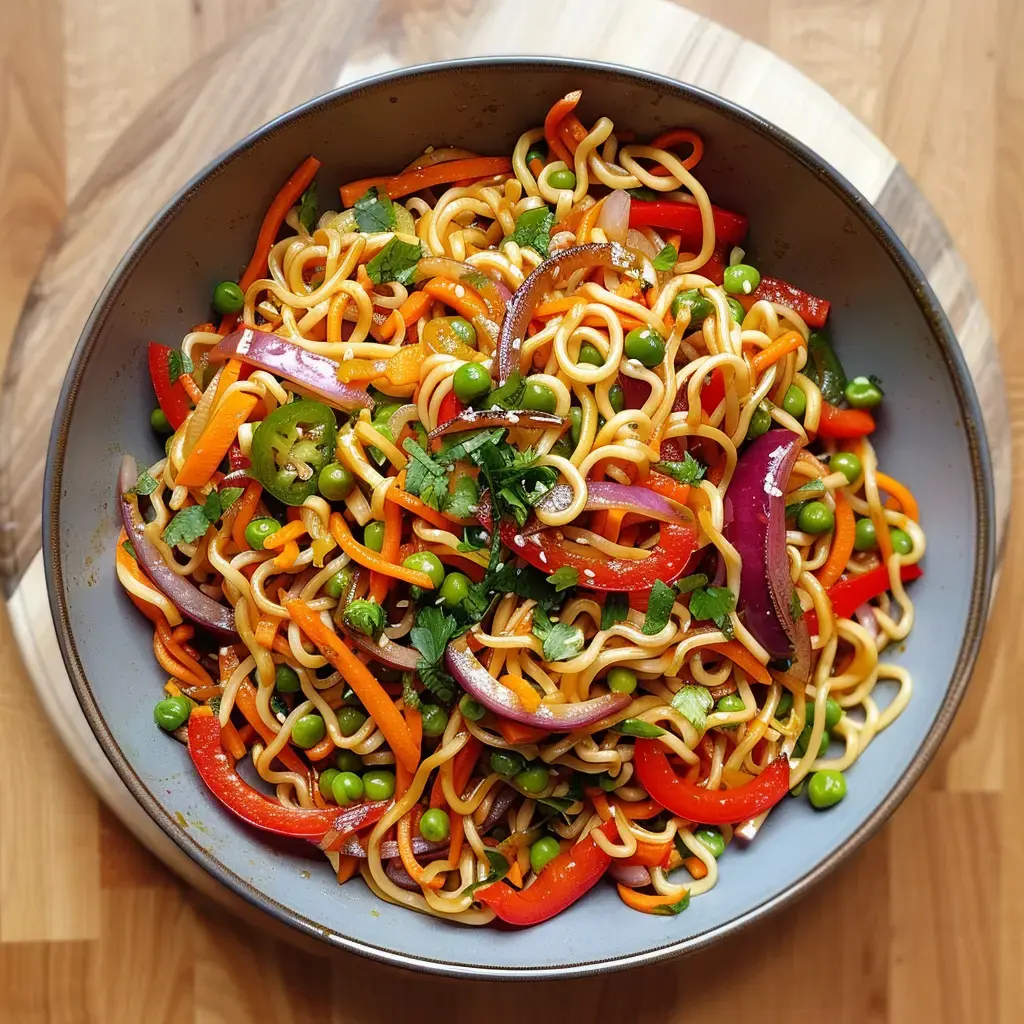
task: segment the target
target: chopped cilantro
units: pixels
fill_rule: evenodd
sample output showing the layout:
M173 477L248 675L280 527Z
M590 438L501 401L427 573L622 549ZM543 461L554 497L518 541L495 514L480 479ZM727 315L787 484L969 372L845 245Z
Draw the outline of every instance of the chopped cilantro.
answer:
M674 267L678 259L678 252L674 246L666 244L659 252L652 262L654 269L658 271L671 271Z
M671 702L673 708L691 723L698 733L702 734L705 730L707 713L713 708L714 702L708 689L704 686L692 685L684 685L674 695Z
M447 474L444 468L436 463L426 451L410 437L403 442L403 448L410 457L406 472L405 489L417 496L426 504L436 509L447 492Z
M375 187L371 187L354 203L354 213L359 230L365 233L386 232L395 230L397 223L391 199Z
M484 851L490 865L490 871L485 878L466 887L463 893L472 893L478 888L498 882L506 876L510 868L509 860L501 852L487 847Z
M668 905L663 905L653 908L652 913L664 916L674 916L684 911L688 908L690 901L690 894L688 890L683 897L678 902Z
M629 605L628 596L624 593L609 592L606 596L602 611L601 630L608 630L617 623L625 620L628 616Z
M543 654L546 661L555 662L568 660L578 655L583 648L585 640L582 630L566 623L558 622L552 623L544 611L537 607L533 614L533 633L542 640Z
M170 384L174 384L182 374L191 374L194 370L194 365L189 355L181 351L172 349L168 355L168 371Z
M433 605L421 609L416 618L416 624L410 632L410 641L422 656L417 665L417 671L424 686L442 702L447 704L454 700L456 693L455 682L442 665L447 643L461 631L456 619Z
M222 517L241 496L244 489L240 487L228 487L218 492L221 514Z
M126 539L122 545L123 550L125 550L133 559L137 559L136 553L131 541Z
M647 611L642 628L642 633L649 636L654 635L662 631L669 622L676 595L674 590L658 579L654 584L650 594Z
M798 592L795 587L791 593L790 602L790 612L794 621L800 618L803 613L802 606Z
M312 181L301 197L298 218L299 222L308 233L312 234L318 219L318 203L316 182Z
M516 408L520 405L525 389L525 380L520 372L516 370L509 376L504 385L492 390L481 407L486 408L500 407L507 410Z
M182 543L193 543L205 535L211 524L204 506L194 505L179 510L164 530L162 535L164 542L173 547Z
M695 484L704 478L707 468L696 460L690 453L686 452L682 461L660 461L654 465L654 469L684 484Z
M729 614L735 606L735 596L729 588L723 587L706 586L697 588L691 593L689 606L691 615L694 619L713 621L718 628L730 638L734 632Z
M681 595L685 595L691 593L698 588L706 586L709 581L708 575L702 573L696 573L683 578L677 581L675 585L677 592Z
M527 210L517 218L512 239L521 247L529 247L545 258L550 255L550 232L553 225L555 216L550 207L546 205Z
M578 571L575 567L562 566L553 573L546 577L547 581L554 586L557 593L570 588L575 587L578 583Z
M390 240L387 245L366 264L366 271L371 281L376 284L395 282L405 285L412 283L419 260L423 257L423 250L419 244L405 242L396 237Z
M153 493L158 488L158 482L147 470L143 470L139 476L136 485L126 493L147 496Z

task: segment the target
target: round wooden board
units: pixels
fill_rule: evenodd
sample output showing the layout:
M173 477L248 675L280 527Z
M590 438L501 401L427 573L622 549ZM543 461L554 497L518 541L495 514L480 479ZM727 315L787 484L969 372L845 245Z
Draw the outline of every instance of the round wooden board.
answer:
M811 146L847 177L889 221L926 273L961 342L981 400L996 471L999 550L1004 540L1009 499L1010 431L998 359L989 324L965 268L940 220L888 149L838 102L781 59L714 23L662 0L623 3L565 0L552 20L550 0L504 0L444 5L443 17L433 3L406 5L382 0L368 4L308 3L301 5L300 32L283 12L259 22L220 53L189 70L145 110L115 144L79 192L25 306L8 365L0 445L0 572L19 644L43 704L68 748L103 799L146 845L194 883L211 890L213 883L193 866L146 817L118 780L82 718L62 664L50 618L40 552L39 512L47 435L38 424L49 423L68 361L94 300L133 238L184 182L241 136L293 106L337 86L398 66L460 56L541 52L598 59L644 67L711 90L760 114ZM288 64L270 74L241 73L240 68L267 67L267 54L276 52L287 37Z

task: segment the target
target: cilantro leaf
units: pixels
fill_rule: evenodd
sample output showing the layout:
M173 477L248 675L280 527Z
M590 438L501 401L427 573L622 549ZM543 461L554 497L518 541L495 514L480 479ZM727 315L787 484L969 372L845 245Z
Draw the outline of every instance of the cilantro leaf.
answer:
M205 506L193 505L179 510L164 530L162 535L164 542L173 547L182 543L193 543L205 535L211 524Z
M516 408L520 405L525 389L525 380L520 372L517 370L512 372L506 381L505 384L491 391L481 408L490 408L499 407L507 410Z
M410 457L406 472L405 489L417 496L426 504L436 509L447 492L447 474L444 468L436 463L426 451L410 437L403 442L403 448Z
M421 701L418 692L414 689L413 682L413 673L409 672L402 673L402 698L406 707L412 710L419 710L421 706Z
M656 738L664 734L665 730L659 726L637 718L627 718L611 727L612 731L631 736L650 739Z
M299 222L308 233L312 234L318 219L318 209L317 186L314 180L301 196L298 217Z
M667 461L660 461L654 465L654 469L684 484L695 484L704 478L707 471L707 467L698 462L690 453L686 452L681 462Z
M545 258L549 256L550 234L555 218L554 211L546 205L525 211L517 218L512 238L520 247L529 247Z
M678 252L674 246L666 244L659 252L652 262L654 269L658 271L671 271L674 267L678 259Z
M421 609L416 618L416 624L410 632L410 641L422 656L417 665L417 671L424 686L445 704L455 699L456 683L442 666L445 650L449 641L460 632L459 623L453 618L434 605Z
M474 488L456 486L454 492L444 496L442 503L442 511L457 518L469 518L477 504L477 496Z
M224 515L242 494L244 489L240 487L228 487L218 492L221 512L221 515Z
M629 609L628 596L624 593L608 592L602 611L601 630L608 630L617 623L627 618Z
M537 803L553 812L549 817L560 816L567 824L570 820L568 810L576 801L563 797L547 797L537 799Z
M726 636L731 637L734 632L729 614L735 607L735 596L729 588L723 587L706 586L697 588L691 593L689 606L691 615L696 620L711 620Z
M585 640L582 630L577 627L561 622L552 623L545 612L539 608L534 610L533 619L533 633L542 640L543 655L546 661L551 662L563 661L577 656L583 648Z
M456 435L459 439L443 449L438 455L438 460L446 465L450 465L459 460L471 458L478 450L498 441L504 433L505 427L474 431L460 432Z
M642 201L656 201L659 197L657 193L649 187L641 186L634 188L626 189L626 192L634 199Z
M377 285L394 281L404 285L412 283L419 260L423 257L423 251L419 244L405 242L396 237L390 240L387 245L366 264L366 271L371 281Z
M194 365L189 355L182 351L173 349L168 353L168 371L170 384L174 384L182 374L190 374L194 372Z
M486 877L466 887L464 893L474 893L478 888L498 882L506 876L510 868L509 861L503 854L496 850L488 848L484 850L490 865L490 871Z
M674 916L684 911L688 908L690 901L690 894L688 890L683 897L678 902L668 905L663 905L653 908L652 913L664 916Z
M153 493L159 486L157 481L147 470L143 470L139 475L136 485L126 493L147 496Z
M791 594L790 601L790 612L793 619L796 620L802 616L803 612L802 605L796 588L794 588Z
M507 589L528 600L534 600L542 611L549 611L561 602L557 592L548 582L543 573L529 565L514 572L513 577L509 580Z
M706 687L695 685L684 685L674 695L671 702L672 707L691 723L698 733L703 734L706 728L706 717L714 705L714 701L709 691Z
M283 698L277 693L273 693L269 700L270 709L275 716L280 716L285 719L290 712L290 708Z
M575 567L562 566L553 573L546 577L547 581L554 586L557 593L570 588L575 587L578 583L578 571Z
M122 545L123 550L131 557L137 560L136 552L130 540L126 539Z
M701 573L696 573L678 580L675 585L677 592L681 595L685 595L691 593L698 588L706 586L709 581L708 575Z
M647 612L642 627L642 633L649 636L654 635L662 631L669 622L676 595L674 590L663 582L659 580L654 583L649 599Z
M394 231L397 226L397 221L391 199L387 194L380 191L375 187L371 187L354 203L354 212L359 231L366 233Z

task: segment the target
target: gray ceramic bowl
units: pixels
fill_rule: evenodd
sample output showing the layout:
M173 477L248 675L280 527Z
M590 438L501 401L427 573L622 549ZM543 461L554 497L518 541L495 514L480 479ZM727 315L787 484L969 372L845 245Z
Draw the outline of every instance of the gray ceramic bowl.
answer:
M961 698L978 646L993 573L992 478L976 396L955 339L923 276L887 226L853 188L805 147L751 114L679 82L620 68L578 62L499 59L446 64L381 76L317 99L245 139L188 185L133 245L97 303L68 372L52 435L45 500L46 554L53 614L64 657L83 709L115 768L149 814L194 861L251 903L309 935L377 959L436 972L514 977L563 976L646 962L701 947L804 892L875 831L908 791L935 750ZM122 452L156 457L160 449L147 424L153 402L144 353L147 339L177 343L187 325L207 319L212 285L246 263L262 210L299 159L312 152L322 160L321 195L330 196L340 182L402 166L429 144L446 143L506 154L523 129L540 123L552 98L582 87L584 122L604 114L646 138L671 125L693 125L707 142L699 175L715 201L750 215L752 261L833 300L832 334L850 372L883 374L888 393L877 437L886 469L909 483L920 501L929 542L926 578L915 585L917 626L898 658L919 681L909 708L850 771L848 799L827 814L816 814L804 800L786 800L749 850L731 849L721 862L720 884L677 918L647 916L626 910L610 887L600 886L568 912L530 932L464 929L377 901L359 882L337 887L326 863L303 846L268 845L210 799L191 769L186 750L154 729L151 710L163 680L151 652L151 633L115 581L113 549L117 532L114 482Z

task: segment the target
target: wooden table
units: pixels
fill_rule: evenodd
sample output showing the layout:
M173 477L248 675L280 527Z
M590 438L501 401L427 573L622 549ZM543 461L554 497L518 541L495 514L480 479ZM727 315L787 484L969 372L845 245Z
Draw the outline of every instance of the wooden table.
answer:
M1020 823L1024 730L1006 703L1023 647L1019 622L1024 587L1011 569L1024 553L1024 523L1008 539L1004 580L972 687L941 753L907 802L881 834L801 904L698 958L597 979L516 987L416 978L351 958L329 961L295 951L236 921L183 886L128 835L82 780L45 719L16 653L6 618L0 625L0 1021L385 1020L402 1011L430 1020L609 1019L679 1020L728 1013L755 1016L761 1024L821 1015L839 1021L1021 1021L1024 1017L1021 959L1024 952L1024 830ZM259 92L268 109L295 94L305 76L329 88L333 69L316 66L322 32L336 32L348 80L389 65L498 48L531 51L588 53L654 67L681 60L701 63L700 48L681 55L669 11L599 0L562 4L413 0L352 5L236 0L76 3L43 2L3 13L0 106L0 214L9 260L0 281L0 344L5 352L26 289L69 203L103 199L125 168L147 160L146 143L185 116L211 135L254 117L228 89L187 104L211 75L210 53L227 40L235 53L263 38L264 53L283 55ZM833 3L702 0L687 5L772 48L840 99L890 146L946 220L998 330L1015 423L1024 415L1019 340L1008 330L1018 285L1011 271L1021 212L1015 186L1024 140L1017 117L1024 85L1016 56L1024 34L1024 14L988 0L911 5L890 0ZM75 260L49 262L39 295L75 288L73 277L119 228L98 223ZM168 120L118 139L119 132L157 95ZM197 60L185 83L168 89L178 70ZM123 212L141 202L126 190Z

